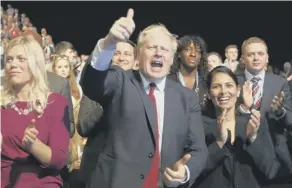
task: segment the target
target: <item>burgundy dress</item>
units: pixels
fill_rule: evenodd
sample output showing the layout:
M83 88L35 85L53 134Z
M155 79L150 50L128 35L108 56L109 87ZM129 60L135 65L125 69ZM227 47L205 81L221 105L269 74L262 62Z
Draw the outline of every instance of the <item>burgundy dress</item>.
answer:
M48 99L48 103L44 111L44 114L39 118L35 118L34 112L27 115L20 115L13 109L9 108L5 109L1 108L1 130L3 137L3 142L1 154L1 188L45 188L57 188L62 186L62 180L59 174L59 170L63 168L66 163L70 137L65 125L68 118L65 113L68 106L67 100L61 95L55 93L51 93ZM52 153L51 166L44 168L34 156L26 152L22 147L22 141L25 129L29 123L34 117L36 120L36 128L39 132L38 139L51 148ZM21 109L25 109L27 102L17 102L16 106Z

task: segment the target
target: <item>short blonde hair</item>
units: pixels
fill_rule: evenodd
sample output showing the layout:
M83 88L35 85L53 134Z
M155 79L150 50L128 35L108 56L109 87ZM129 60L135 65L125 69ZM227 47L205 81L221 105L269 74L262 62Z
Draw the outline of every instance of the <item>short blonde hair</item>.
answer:
M237 45L233 44L229 45L225 48L225 53L227 53L229 49L234 48L238 50L238 49Z
M174 53L177 51L178 44L177 41L177 36L170 33L168 29L162 24L152 24L140 32L139 37L138 35L138 40L137 45L139 49L142 45L143 45L148 34L155 32L162 32L169 37L172 43L172 49Z
M259 43L263 44L266 48L266 52L268 53L268 48L266 42L262 39L258 37L251 37L249 38L243 42L243 43L241 47L242 54L244 54L246 46L253 43Z
M32 80L30 89L28 92L29 100L33 109L40 113L43 113L39 110L40 105L43 110L46 106L48 100L49 90L47 78L45 66L45 59L43 50L38 42L31 36L19 36L10 41L5 51L4 57L6 62L6 57L9 51L14 47L19 46L23 47L27 56L27 61L29 70L32 76ZM16 99L13 85L9 81L6 75L4 78L2 91L1 92L1 103L5 108L11 102Z

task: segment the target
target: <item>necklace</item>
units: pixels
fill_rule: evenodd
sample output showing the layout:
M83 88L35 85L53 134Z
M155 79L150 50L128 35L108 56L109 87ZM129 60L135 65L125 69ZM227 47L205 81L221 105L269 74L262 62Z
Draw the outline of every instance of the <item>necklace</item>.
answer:
M16 101L11 101L8 105L9 107L13 109L20 115L26 115L30 113L31 111L32 113L32 109L31 105L29 105L28 101L27 103L27 107L24 109L19 109L16 105Z

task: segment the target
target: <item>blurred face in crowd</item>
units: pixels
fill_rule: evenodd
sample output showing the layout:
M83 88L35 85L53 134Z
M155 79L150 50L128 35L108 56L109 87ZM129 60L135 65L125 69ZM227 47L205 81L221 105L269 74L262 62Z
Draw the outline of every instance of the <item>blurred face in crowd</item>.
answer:
M64 55L66 55L69 59L70 62L75 62L76 60L76 55L73 49L66 49L64 53Z
M45 53L45 59L47 62L51 60L50 59L51 54L49 53Z
M5 70L9 80L12 85L17 86L22 86L27 84L32 80L32 76L28 63L28 57L23 46L19 45L13 47L7 52L5 64Z
M189 69L194 69L198 67L200 63L201 57L201 52L199 46L195 45L192 41L186 48L182 50L181 55L180 53L179 58L183 61L181 61L184 66Z
M216 67L221 65L222 63L221 59L216 55L214 54L210 55L207 57L207 71L210 72Z
M263 71L268 62L268 58L269 58L267 51L267 47L262 43L250 43L245 46L243 53L243 60L245 64L245 68L252 74L257 74L262 71Z
M238 97L240 93L240 90L233 78L226 73L217 72L216 74L215 72L212 78L209 93L210 97L214 105L220 109L230 109L234 107Z
M236 61L238 57L238 49L236 48L229 48L225 54L225 55L227 59L232 61Z
M128 70L133 68L135 64L135 48L131 45L128 43L124 42L120 42L116 44L116 50L112 58L112 65L116 65L119 66L125 70Z
M47 32L45 28L42 28L41 30L41 34L45 36L46 34L47 36Z
M64 78L68 78L68 77L70 73L70 64L68 60L64 58L60 59L55 61L58 61L55 64L55 65L54 69L55 73Z
M173 59L175 51L173 47L173 40L170 36L165 30L158 28L154 28L146 33L141 42L138 41L140 44L138 51L138 55L139 69L142 74L151 81L155 81L155 80L164 78L169 72L170 68L173 63Z
M289 62L285 62L284 65L284 70L287 74L291 69L291 63Z
M48 45L50 45L52 43L52 39L51 36L47 35L45 40L45 44Z

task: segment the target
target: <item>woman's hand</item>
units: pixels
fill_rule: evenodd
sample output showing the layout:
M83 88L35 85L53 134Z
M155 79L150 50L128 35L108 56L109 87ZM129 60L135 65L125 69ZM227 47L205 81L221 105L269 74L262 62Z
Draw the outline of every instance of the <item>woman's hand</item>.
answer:
M37 129L35 127L35 119L32 119L31 121L26 128L24 132L24 136L22 142L25 149L29 152L36 141L37 140L37 136L39 133Z

